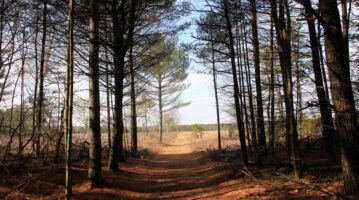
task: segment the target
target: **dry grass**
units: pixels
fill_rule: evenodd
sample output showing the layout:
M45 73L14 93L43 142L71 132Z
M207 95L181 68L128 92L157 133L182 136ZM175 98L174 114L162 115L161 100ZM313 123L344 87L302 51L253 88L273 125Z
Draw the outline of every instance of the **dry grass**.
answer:
M196 151L215 150L219 149L218 148L218 135L216 131L206 131L204 132L203 132L201 137L197 137L196 135L192 134L192 135L193 140L188 144ZM237 134L230 138L228 132L221 131L221 141L222 149L227 150L231 150L240 148L239 141Z

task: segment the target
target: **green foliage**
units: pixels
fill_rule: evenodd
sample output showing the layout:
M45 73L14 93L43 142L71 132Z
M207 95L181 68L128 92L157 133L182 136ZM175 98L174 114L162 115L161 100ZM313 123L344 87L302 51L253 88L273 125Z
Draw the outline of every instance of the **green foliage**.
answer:
M202 135L202 129L200 125L196 124L194 124L193 126L192 124L191 131L193 136L197 137L201 137Z
M302 127L303 135L304 137L309 136L317 135L321 135L321 118L319 117L313 118L309 118L305 116L303 118Z
M21 117L20 107L17 107L13 109L12 113L11 114L11 109L4 110L0 110L0 116L1 122L0 135L7 135L11 132L10 131L15 131L13 130L19 131L20 121ZM23 125L22 135L30 135L32 132L32 123L31 114L30 110L25 108L24 115L24 120L22 125ZM11 130L10 129L11 126Z
M195 133L202 132L202 129L200 125L196 124L194 124L193 126L192 124L191 131L193 132L197 132Z
M189 105L189 102L180 102L180 95L189 85L184 82L187 78L188 74L187 70L189 66L189 61L184 48L178 47L177 48L178 38L174 36L168 38L161 36L163 35L158 34L155 42L150 48L150 54L157 58L153 64L150 69L150 73L153 77L153 83L151 83L152 89L149 93L156 104L157 102L160 107L163 113L174 113L181 107Z

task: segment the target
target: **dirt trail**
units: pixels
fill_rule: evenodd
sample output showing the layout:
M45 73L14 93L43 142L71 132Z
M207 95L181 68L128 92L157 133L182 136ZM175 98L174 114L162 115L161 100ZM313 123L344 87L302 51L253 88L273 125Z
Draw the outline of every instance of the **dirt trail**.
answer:
M100 188L86 191L84 185L79 184L74 187L75 198L82 199L177 199L230 199L240 187L240 183L233 180L233 170L226 165L210 161L203 152L193 152L189 145L192 138L191 133L181 133L171 142L160 147L160 153L147 158L121 163L121 172L115 175L104 172L107 184L104 188Z
M87 163L85 159L73 163L73 199L79 200L120 199L142 200L157 199L169 199L173 200L186 199L284 199L337 199L337 194L332 192L344 187L337 173L333 172L332 178L328 179L329 172L321 180L320 187L309 187L305 185L285 180L283 175L279 176L273 167L253 166L248 169L258 178L253 179L253 175L245 176L239 164L235 161L228 162L212 161L206 153L194 151L191 147L194 143L191 133L179 133L173 140L158 147L160 153L146 156L141 159L134 159L119 163L121 172L113 173L103 167L102 171L106 184L99 188L90 189L87 177ZM50 200L59 199L64 199L64 168L62 164L43 165L36 160L18 168L17 175L7 179L0 179L0 196L22 182L26 184L20 188L16 188L18 192L13 192L3 199L46 199ZM306 183L318 181L318 177L308 174L309 179L305 179ZM103 166L107 165L107 160L103 159ZM329 188L322 191L317 188ZM29 176L34 181L27 181Z

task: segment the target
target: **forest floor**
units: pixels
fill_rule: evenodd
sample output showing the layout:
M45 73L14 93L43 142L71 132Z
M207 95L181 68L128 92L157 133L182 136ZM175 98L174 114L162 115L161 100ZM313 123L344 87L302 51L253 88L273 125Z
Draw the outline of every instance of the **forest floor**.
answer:
M214 151L202 149L194 144L198 140L190 133L180 133L164 144L156 146L156 153L147 153L143 151L138 158L133 158L120 163L121 172L111 173L104 166L103 175L106 182L104 186L97 188L91 188L87 179L87 159L75 160L73 164L73 199L85 200L90 199L214 199L346 199L342 194L343 186L342 176L340 172L340 166L327 160L320 155L311 154L308 159L303 161L305 168L304 178L296 180L286 172L285 164L277 163L278 158L269 158L261 165L250 165L247 169L242 166L238 157L238 151L226 151L220 155ZM45 164L35 160L29 159L8 172L0 171L0 198L7 194L3 199L64 199L64 169L63 164ZM107 165L104 157L103 166Z

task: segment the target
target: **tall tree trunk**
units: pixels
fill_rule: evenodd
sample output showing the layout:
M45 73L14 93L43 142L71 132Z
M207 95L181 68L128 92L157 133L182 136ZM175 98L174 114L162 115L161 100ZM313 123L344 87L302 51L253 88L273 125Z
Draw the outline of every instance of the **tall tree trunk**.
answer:
M327 78L327 74L325 68L325 63L324 59L322 46L321 41L321 35L322 37L321 31L321 27L319 21L317 25L318 31L317 40L319 52L320 60L321 71L323 79L324 86L326 98L329 100L329 103L330 105L329 90Z
M241 26L241 35L245 37L242 37L242 43L244 67L244 71L246 75L246 80L248 91L247 90L249 104L249 108L251 125L251 132L252 140L254 147L255 154L259 153L258 152L258 143L256 129L256 123L254 111L253 98L251 80L252 78L250 68L247 43L248 43L247 39L245 26L242 21ZM254 156L257 157L257 155Z
M235 31L237 40L236 43L237 64L239 81L239 96L240 100L241 108L244 112L242 112L242 120L244 116L245 124L245 131L247 134L248 152L248 156L251 156L251 148L253 142L254 152L255 157L258 151L257 144L257 143L255 135L253 135L253 131L251 131L250 127L248 111L247 107L246 92L245 88L244 75L248 76L245 59L246 51L245 53L243 42L244 44L243 37L243 20L241 20L240 25L239 24L238 22L235 22ZM247 92L248 94L250 89L248 83L247 84ZM243 70L243 64L244 62L244 66L245 70ZM240 32L239 30L239 26L240 26L241 30ZM251 137L249 136L252 136L252 143L251 141ZM243 61L242 58L242 54L243 56ZM248 81L247 77L246 80ZM241 13L242 15L242 10Z
M279 110L279 120L282 127L282 122L286 121L285 120L284 113L283 101L284 97L283 99L282 89L283 85L279 83L281 83L281 81L280 77L278 72L276 77L278 85L277 90L278 97L277 106Z
M161 83L162 83L161 77L159 77L158 84L159 84L158 87L158 96L159 116L159 142L162 143L163 127L163 112L162 108L163 110L162 99L162 87Z
M112 141L111 147L108 167L111 171L115 172L119 171L118 162L124 159L122 156L123 148L123 137L124 133L123 114L123 90L124 68L124 58L122 46L123 46L123 40L122 36L123 34L120 29L119 13L118 8L117 0L112 0L112 12L113 34L113 46L114 56L113 54L114 63L115 95L114 124L112 138L111 143ZM124 1L122 1L120 7L121 10L124 10Z
M40 138L42 130L42 112L44 97L44 74L46 46L47 25L47 0L44 0L43 16L43 20L42 25L43 23L42 38L42 42L40 64L39 79L40 77L39 88L39 94L37 106L38 106L37 113L37 124L35 138L36 142L35 144L36 152L36 156L39 157L40 155Z
M107 129L108 141L109 149L111 149L111 106L110 97L112 94L110 90L112 81L110 84L109 66L109 65L108 46L106 45L104 46L105 50L105 57L106 61L105 65L106 69L106 94L107 112ZM108 40L107 35L108 35L107 22L105 22L105 34L106 40ZM110 79L112 80L112 78Z
M60 148L63 136L64 136L64 115L65 107L63 107L63 108L60 112L61 114L59 115L61 115L59 120L60 120L59 132L59 136L56 142L55 153L55 154L54 158L53 163L58 163L59 154L60 152Z
M65 166L66 170L65 191L65 200L69 200L72 194L72 183L71 162L72 140L72 126L73 104L73 46L74 48L73 39L73 20L74 0L69 0L68 17L68 22L67 45L67 56L66 60L67 64L66 79L65 103L65 135L66 143L65 147L66 157L66 161Z
M237 40L236 47L237 66L238 70L239 86L239 96L241 108L244 112L242 112L242 120L244 116L245 124L245 131L247 134L247 140L249 152L248 151L248 156L251 156L251 143L250 136L251 132L252 134L254 133L250 131L249 123L249 119L247 109L247 105L244 78L244 72L248 76L247 72L243 71L243 67L242 54L245 61L245 56L243 45L244 47L243 42L241 44L241 39L244 37L241 37L239 31L238 22L235 22L235 31ZM257 145L256 140L253 140L253 136L252 138L254 149L255 155L257 152ZM241 21L241 35L242 33L243 35L242 30L243 21ZM246 63L243 64L246 65Z
M35 152L36 147L36 135L37 127L36 123L37 105L37 99L38 85L39 75L38 56L38 34L39 30L38 29L39 16L37 13L36 19L35 38L34 42L35 60L35 76L34 95L33 100L32 119L32 151Z
M340 135L341 145L340 143L342 165L344 177L344 185L346 194L359 197L359 145L359 128L358 121L350 76L350 67L349 58L346 41L343 36L339 13L337 6L337 2L334 0L320 0L320 9L322 20L322 24L324 28L325 44L325 48L329 73L329 77L331 85L331 93L335 111L336 119L335 121L338 132Z
M265 153L267 151L266 148L266 139L264 127L263 107L262 98L262 94L260 73L259 44L258 38L257 21L256 4L255 0L250 0L251 20L252 29L253 51L254 62L255 72L256 90L257 112L257 133L259 141L259 145L261 149L261 153Z
M23 121L25 120L24 115L24 108L25 104L24 99L24 92L25 84L24 86L25 79L24 81L25 65L26 55L25 46L21 51L21 90L21 97L20 114L19 127L18 144L19 152L21 151L22 147L22 133L24 130L24 126L25 122ZM27 43L26 42L26 35L24 31L23 33L23 44Z
M343 40L345 48L348 51L346 52L350 58L349 43L349 29L350 23L349 19L351 8L351 0L340 0L341 4L341 17L343 32L342 31L343 36ZM348 12L347 2L349 2L349 10Z
M279 0L279 18L277 11L277 4L276 0L271 0L272 13L273 21L275 25L278 45L279 55L280 59L284 93L286 112L286 130L288 151L291 163L292 163L295 177L300 178L301 165L298 150L298 139L296 123L293 104L293 85L292 81L291 60L290 23L290 16L288 6L288 2L285 0ZM285 11L284 7L286 7L286 22L285 19Z
M232 68L233 83L235 107L236 113L236 118L239 134L241 147L242 157L242 161L244 165L248 165L248 158L246 144L245 139L245 135L242 117L241 116L241 111L239 101L239 90L237 77L237 73L235 61L234 41L233 36L232 29L232 25L230 19L227 0L222 0L223 3L224 13L226 21L226 25L227 31L229 35L229 43L228 47L230 51L230 56Z
M109 159L108 168L112 171L119 171L118 162L124 160L123 147L124 125L123 118L123 99L124 93L123 93L125 73L125 57L129 47L131 40L132 42L135 22L136 1L132 0L130 1L130 5L129 17L126 16L128 12L125 6L128 1L122 0L120 4L118 9L118 0L112 0L112 13L113 35L113 49L114 53L113 57L114 61L115 97L114 124L112 137L112 141ZM126 31L128 31L127 37L128 38L124 39Z
M1 8L0 8L2 12L1 11L0 22L0 70L2 70L4 65L3 60L3 54L2 56L3 48L3 37L4 25L5 9L5 0L1 0Z
M245 125L247 136L247 140L249 151L249 153L247 154L251 155L251 145L253 145L254 149L254 160L256 160L256 156L258 151L257 139L256 138L256 133L252 131L251 130L250 122L248 112L247 100L246 95L249 93L250 89L249 85L248 84L248 78L246 78L247 85L247 93L245 89L245 84L244 77L245 75L248 76L246 64L244 64L244 69L246 70L243 70L243 63L240 63L239 66L239 74L240 82L239 80L241 93L243 93L243 98L242 107L244 114ZM239 56L240 58L242 57L240 56ZM240 98L242 96L241 94Z
M145 94L145 100L144 104L145 106L144 111L144 115L145 125L144 123L146 135L148 135L148 119L147 112L148 112L147 108L148 110L147 105L147 98Z
M309 9L305 7L305 11L307 20L310 39L310 42L312 54L312 60L315 79L316 89L319 102L321 117L322 129L322 133L324 141L324 145L328 154L331 158L335 158L335 133L333 121L331 112L330 103L323 86L323 80L321 71L320 60L320 54L319 50L318 41L316 37L317 36L315 28L315 22L312 20L313 16ZM307 2L310 3L310 1Z
M101 138L100 115L100 105L99 82L99 21L98 4L96 0L89 0L89 25L90 31L89 38L90 36L89 57L89 133L88 135L90 143L89 154L89 163L88 176L91 182L91 187L96 187L103 184L104 180L103 180L101 168L102 164L101 145Z
M297 127L298 137L300 138L302 137L303 121L302 102L302 98L301 79L301 75L299 63L300 55L300 48L301 48L300 44L299 29L297 32L296 38L297 48L295 53L296 59L295 57L296 82L297 98L296 113Z
M73 69L74 69L73 61L74 61L73 57L74 43L73 45L74 37L74 27L73 22L74 12L73 14L74 8L74 0L69 0L68 21L67 44L67 55L66 62L67 66L66 73L65 109L65 135L66 143L65 147L66 157L66 162L65 166L66 170L65 199L69 200L72 194L72 184L71 161L72 137L72 122L73 100L73 91L74 93L73 86L74 86L73 79L74 73Z
M270 41L271 61L270 66L271 64L270 75L270 89L269 93L271 101L270 122L270 127L269 132L270 138L269 145L272 152L274 155L275 149L275 104L274 87L275 83L274 70L274 45L273 20L271 17L271 23L270 36L271 40Z
M219 103L218 97L217 84L216 73L215 58L214 45L215 44L211 43L211 47L212 63L212 67L213 83L215 95L216 111L217 126L218 144L218 151L221 152L222 152L221 141L221 133L220 120Z
M135 73L133 59L133 42L131 42L130 47L129 58L130 74L131 78L130 76L131 82L130 80L131 92L131 136L132 146L131 144L132 149L132 153L136 154L137 152L137 123L136 104L136 96L135 77Z

